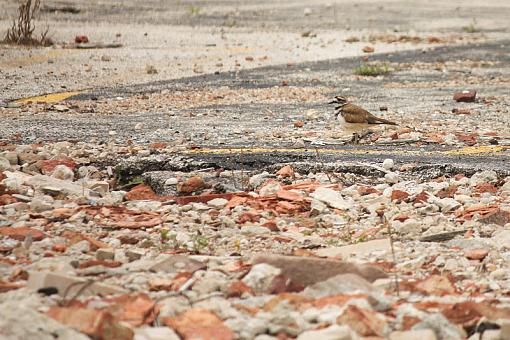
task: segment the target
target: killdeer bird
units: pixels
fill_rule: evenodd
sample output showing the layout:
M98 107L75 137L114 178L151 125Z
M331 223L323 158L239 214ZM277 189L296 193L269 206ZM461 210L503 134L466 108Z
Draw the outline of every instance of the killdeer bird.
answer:
M328 104L339 104L335 108L335 118L337 119L340 114L345 122L345 123L352 124L360 124L369 125L380 124L397 125L396 123L385 119L374 116L374 115L362 108L353 104L349 103L345 97L336 96L334 100Z
M339 96L335 96L335 99L328 104L336 104L335 111L335 119L338 119L338 115L342 116L343 126L345 130L355 131L359 131L362 133L354 132L353 135L353 140L356 144L361 137L367 135L366 129L371 126L380 124L397 125L397 123L381 118L375 116L359 106L349 103L345 97Z

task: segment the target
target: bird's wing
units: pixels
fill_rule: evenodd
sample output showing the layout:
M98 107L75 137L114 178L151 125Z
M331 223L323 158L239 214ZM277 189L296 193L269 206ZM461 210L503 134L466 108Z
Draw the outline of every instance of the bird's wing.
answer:
M368 123L367 118L370 114L369 112L355 105L349 104L347 104L342 107L341 111L343 112L343 116L346 122L349 123Z

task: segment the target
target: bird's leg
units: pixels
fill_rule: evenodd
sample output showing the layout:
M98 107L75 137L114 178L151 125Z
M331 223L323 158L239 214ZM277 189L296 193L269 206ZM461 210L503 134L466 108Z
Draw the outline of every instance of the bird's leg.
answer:
M354 144L359 144L360 138L359 134L356 132L354 132L352 136L351 141Z

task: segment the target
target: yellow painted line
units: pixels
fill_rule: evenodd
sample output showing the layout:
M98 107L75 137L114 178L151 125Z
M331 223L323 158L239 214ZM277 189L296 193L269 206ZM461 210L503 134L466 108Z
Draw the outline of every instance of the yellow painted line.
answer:
M442 155L448 156L465 155L481 155L498 153L505 150L509 149L508 147L496 146L483 146L479 147L467 147L454 150L442 151L401 150L387 150L365 149L284 149L262 148L210 148L189 150L182 152L185 154L215 154L219 155L224 154L240 154L277 153L315 153L317 152L327 154L385 154L408 155L421 155L425 156ZM503 155L510 156L510 154L501 154Z
M27 98L16 100L17 103L26 103L30 102L37 103L41 102L42 103L56 103L62 101L71 97L79 94L83 92L81 91L70 91L72 92L67 92L55 93L39 96Z
M484 154L495 153L509 149L507 148L509 147L499 146L476 146L474 147L467 147L455 150L446 151L443 153L450 155L473 155Z

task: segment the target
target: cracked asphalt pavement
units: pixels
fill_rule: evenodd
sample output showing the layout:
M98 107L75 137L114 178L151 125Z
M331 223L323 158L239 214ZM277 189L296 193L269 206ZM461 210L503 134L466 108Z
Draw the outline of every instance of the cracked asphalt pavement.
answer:
M119 2L83 3L70 1L81 12L77 14L43 11L41 19L51 27L56 47L22 50L5 45L0 45L3 106L0 139L27 143L67 140L76 141L130 142L145 144L160 142L202 150L202 157L226 158L214 148L246 148L298 149L304 152L257 153L261 164L299 160L317 163L316 148L326 149L324 159L328 161L378 162L389 157L401 163L435 164L450 163L465 169L489 168L504 171L509 152L508 112L510 73L510 40L504 18L510 7L503 1L493 1L482 7L473 1L435 6L431 3L396 1L367 1L357 4L344 1L315 2L295 1L278 4L218 1L198 2ZM360 146L349 146L351 132L345 131L332 119L332 108L325 105L330 97L340 93L375 113L399 122L399 128L377 127ZM95 42L120 42L124 46L114 49L72 49L69 44L76 34L86 34ZM64 101L46 100L17 104L15 99L64 91ZM364 65L383 65L390 72L377 76L356 75L356 68ZM475 103L458 103L452 100L453 93L465 89L478 91ZM7 1L0 16L0 28L7 26L16 6ZM153 65L157 74L146 73L146 65ZM364 46L374 47L376 53L363 53ZM458 155L448 155L444 151L465 150ZM239 155L234 152L229 155L241 163ZM70 19L74 26L68 29Z

